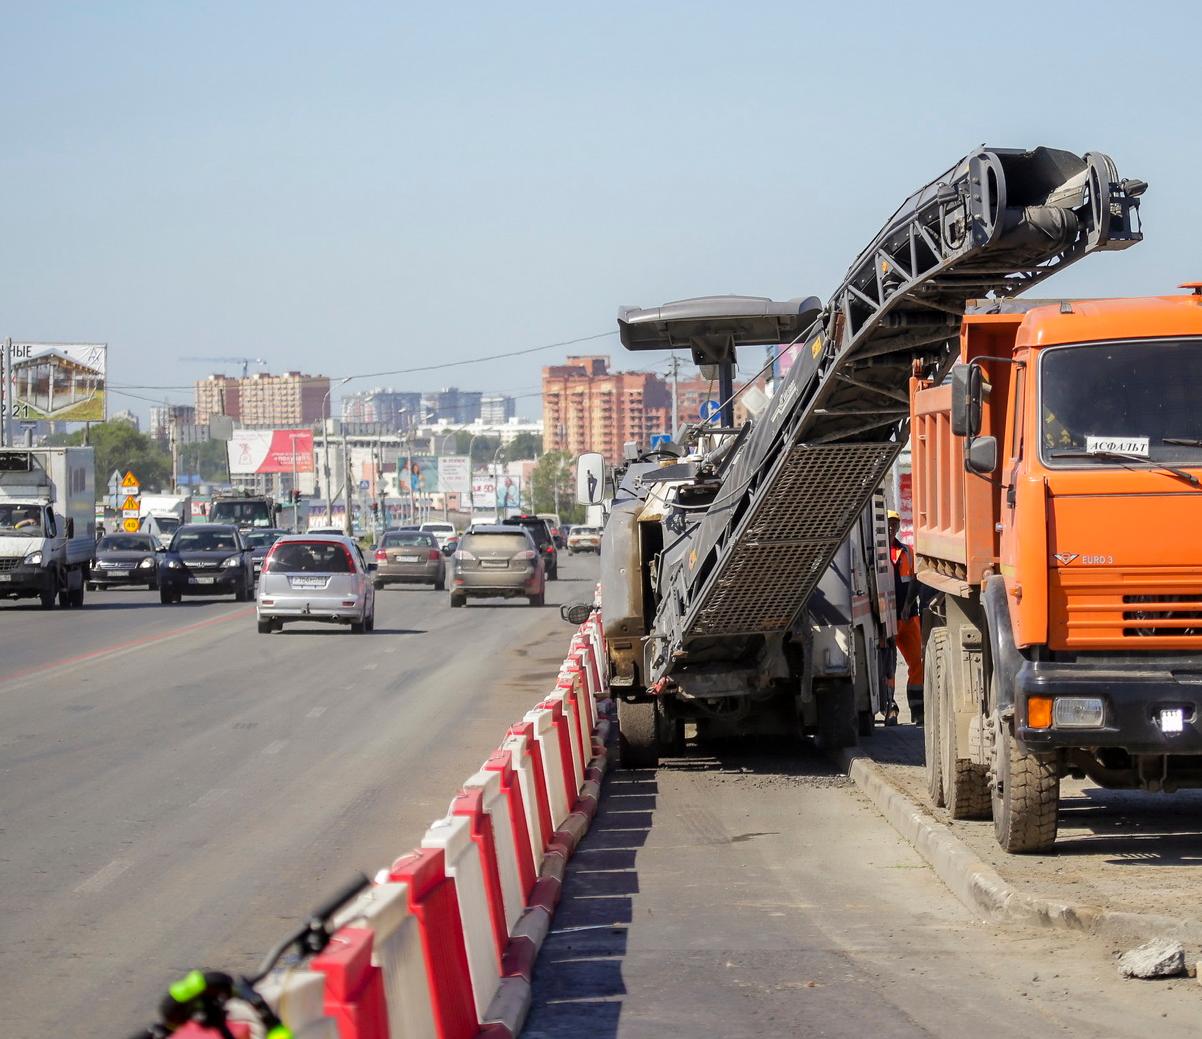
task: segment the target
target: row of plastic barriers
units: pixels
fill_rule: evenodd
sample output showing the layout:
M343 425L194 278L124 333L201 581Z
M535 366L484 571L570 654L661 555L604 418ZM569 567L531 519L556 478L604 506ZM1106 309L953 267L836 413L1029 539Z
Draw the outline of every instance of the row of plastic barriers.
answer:
M552 692L509 729L501 745L463 785L444 817L431 824L417 848L378 873L370 886L336 915L332 938L321 953L270 974L257 988L285 1025L278 1034L304 1039L500 1039L518 1035L530 1004L533 965L559 899L564 869L597 809L608 728L603 636L599 615L595 612L575 633ZM189 1023L172 1034L195 1037L218 1035L200 1023ZM261 1028L244 1029L248 1038Z

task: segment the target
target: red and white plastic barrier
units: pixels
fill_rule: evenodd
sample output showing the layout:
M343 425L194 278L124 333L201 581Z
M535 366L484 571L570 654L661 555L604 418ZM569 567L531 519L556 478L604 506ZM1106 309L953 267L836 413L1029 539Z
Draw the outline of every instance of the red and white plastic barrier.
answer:
M597 807L609 724L598 704L608 698L603 633L596 612L575 634L553 691L509 729L502 742L451 801L447 815L433 823L414 852L401 857L338 917L340 926L326 950L300 966L278 971L260 989L298 1039L510 1039L519 1033L529 1006L532 970L559 898L565 864L587 829Z

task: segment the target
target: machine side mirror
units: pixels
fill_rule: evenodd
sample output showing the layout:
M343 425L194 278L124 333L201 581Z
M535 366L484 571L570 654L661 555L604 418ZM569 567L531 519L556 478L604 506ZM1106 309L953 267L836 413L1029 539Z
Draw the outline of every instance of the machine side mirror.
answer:
M983 387L983 377L980 365L958 363L952 366L950 375L952 394L950 422L953 435L973 438L979 434L981 426Z
M560 609L561 618L574 626L578 626L586 622L593 612L593 606L588 603L570 603L562 605Z
M587 505L598 505L603 502L606 486L606 466L603 456L598 453L587 453L580 456L577 463L577 503Z
M967 471L983 476L991 474L996 470L998 463L998 442L996 436L974 436L965 446L965 467Z

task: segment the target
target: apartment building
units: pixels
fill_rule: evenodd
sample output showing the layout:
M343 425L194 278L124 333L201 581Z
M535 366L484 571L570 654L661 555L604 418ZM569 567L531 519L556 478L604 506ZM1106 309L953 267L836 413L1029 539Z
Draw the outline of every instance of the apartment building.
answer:
M282 428L311 425L328 416L328 395L331 386L328 377L293 371L277 375L256 373L240 378L214 374L196 383L196 422L204 424L213 415L229 415L241 426Z

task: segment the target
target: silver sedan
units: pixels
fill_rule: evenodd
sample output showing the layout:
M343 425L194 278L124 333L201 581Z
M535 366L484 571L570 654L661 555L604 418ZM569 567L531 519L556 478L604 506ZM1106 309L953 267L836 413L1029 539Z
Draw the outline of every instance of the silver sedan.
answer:
M281 630L285 622L310 621L349 625L353 633L370 632L374 627L375 597L372 576L375 566L365 560L357 543L343 536L306 534L283 537L274 543L264 560L257 595L258 632L265 634Z

